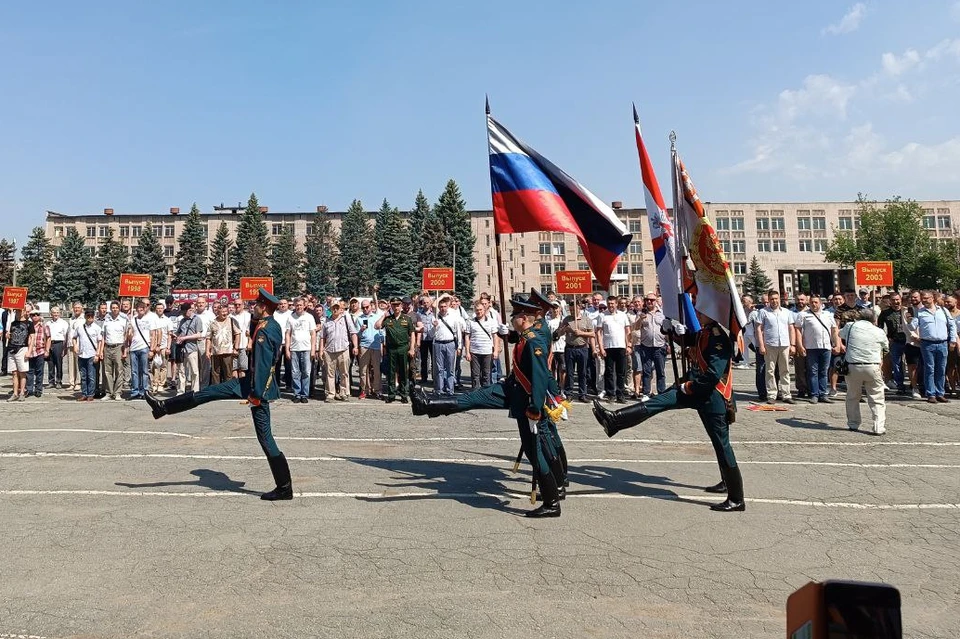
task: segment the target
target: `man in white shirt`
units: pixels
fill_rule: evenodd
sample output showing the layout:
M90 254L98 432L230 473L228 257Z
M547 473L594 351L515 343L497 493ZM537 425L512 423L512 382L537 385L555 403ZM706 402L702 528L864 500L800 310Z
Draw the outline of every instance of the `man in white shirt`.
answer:
M796 314L795 325L798 332L797 345L798 354L805 356L810 396L809 403L833 403L829 396L829 386L828 375L832 352L839 352L839 334L833 315L822 308L822 299L813 293L810 297L810 307Z
M279 358L275 368L275 379L279 385L282 379L285 389L289 391L292 387L292 363L290 358L286 354L286 343L281 352L283 356ZM279 325L285 341L286 342L288 323L293 311L290 308L290 301L286 298L281 298L276 311L272 315ZM281 363L283 366L283 375L281 375Z
M307 403L310 394L311 356L316 350L316 336L317 326L313 315L306 311L306 302L302 297L295 300L294 311L287 321L286 355L292 365L292 382L294 394L293 403Z
M167 358L169 354L170 333L172 332L172 321L166 314L166 305L162 300L155 304L155 311L151 318L157 331L156 340L156 351L149 364L151 373L151 385L154 392L159 393L166 385Z
M197 342L198 352L199 376L200 385L201 389L205 388L210 385L211 377L211 364L210 359L207 355L207 338L211 324L216 318L215 312L209 308L207 298L201 295L197 300L195 304L195 314L200 320L202 327L202 333L203 337Z
M756 328L760 354L764 356L766 367L766 384L768 391L774 387L778 389L777 398L788 404L795 404L791 394L789 357L795 354L795 346L794 313L780 305L780 294L772 289L768 294L768 306L758 312ZM768 396L767 404L775 403L773 396ZM778 385L776 374L778 370L780 376Z
M94 322L94 309L87 309L83 314L83 320L74 334L72 350L77 354L80 379L80 396L77 401L92 402L96 391L97 377L95 364L102 358L103 350L102 330L99 324Z
M240 334L239 344L237 356L234 363L235 369L239 378L245 377L248 366L248 354L250 347L249 342L251 315L245 308L242 300L236 300L233 305L233 312L231 316L235 322Z
M76 333L85 322L84 306L80 302L75 301L72 306L72 317L69 319L70 329L68 336L68 341L69 349L66 357L67 365L67 380L70 390L75 391L79 390L81 381L78 357L74 344L74 340Z
M872 414L873 426L871 434L879 436L885 434L885 386L882 378L881 363L884 355L890 348L884 331L873 324L875 316L873 308L861 308L859 320L848 322L839 332L839 336L844 340L846 347L844 358L850 368L846 376L847 392L845 402L847 425L850 430L858 430L861 423L861 417L859 404L865 388L868 406Z
M493 382L491 377L492 367L492 361L499 357L500 343L497 333L499 324L490 311L489 304L480 299L474 304L475 314L468 323L464 343L465 358L471 366L472 389L490 386Z
M54 306L50 308L51 318L46 323L46 328L48 332L50 341L50 347L48 355L49 361L48 386L52 388L63 389L63 362L67 344L70 338L70 324L61 317L61 310L59 306Z
M131 390L129 400L145 399L145 394L150 385L150 361L155 353L158 330L152 319L152 314L148 313L148 304L139 300L136 305L136 315L128 322L127 339L131 369Z
M110 304L110 312L103 320L103 330L104 344L102 364L104 371L104 382L106 395L115 401L120 400L119 396L123 372L123 364L127 359L127 332L129 325L128 319L120 313L120 304L115 301Z
M626 368L626 355L633 350L629 344L630 320L626 313L619 310L616 297L611 296L607 301L607 311L598 316L597 321L596 336L600 355L604 360L605 372L604 376L606 400L624 404L624 383Z
M452 312L450 308L450 297L445 296L438 300L438 309L433 328L433 354L437 369L435 388L436 394L452 396L455 390L456 376L456 359L460 356L464 329L463 320L458 312Z

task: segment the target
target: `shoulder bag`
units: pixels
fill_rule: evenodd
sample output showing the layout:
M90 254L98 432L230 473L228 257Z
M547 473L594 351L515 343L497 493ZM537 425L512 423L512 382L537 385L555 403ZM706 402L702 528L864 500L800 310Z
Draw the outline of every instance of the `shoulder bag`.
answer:
M856 322L852 322L850 326L847 337L847 349L843 356L837 360L835 368L838 375L845 376L849 374L849 363L846 358L852 344L852 337Z

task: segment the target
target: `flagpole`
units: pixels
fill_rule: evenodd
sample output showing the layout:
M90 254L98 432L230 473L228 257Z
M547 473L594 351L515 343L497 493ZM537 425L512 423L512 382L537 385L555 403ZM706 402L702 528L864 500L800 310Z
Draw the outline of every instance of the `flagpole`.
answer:
M678 268L679 281L678 294L678 322L686 328L686 323L684 297L684 285L683 270L685 266L685 250L681 253L681 247L686 247L683 229L683 216L680 210L680 187L679 183L680 177L676 146L676 131L671 131L669 138L671 146L671 168L674 224L676 229L675 240L675 263ZM674 335L674 343L671 352L671 361L675 379L678 384L681 377L676 352L678 345L681 350L681 363L683 374L686 374L686 361L681 336Z
M499 290L499 295L501 322L506 325L507 312L502 258L501 239L501 233L495 232L494 236L497 271L497 275ZM503 372L504 377L508 376L511 366L510 349L505 345L503 349L505 364L505 368ZM488 96L485 96L485 114L489 120L491 113ZM491 202L493 198L493 191L491 188ZM489 135L489 121L488 123L488 137ZM492 201L492 210L494 208Z

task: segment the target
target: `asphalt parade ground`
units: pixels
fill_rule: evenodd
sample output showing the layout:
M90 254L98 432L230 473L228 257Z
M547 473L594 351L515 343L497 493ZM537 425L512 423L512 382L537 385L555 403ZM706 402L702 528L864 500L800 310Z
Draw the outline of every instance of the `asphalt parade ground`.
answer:
M400 637L423 638L583 637L783 637L787 595L810 580L837 578L890 582L902 592L905 637L957 637L960 632L960 405L889 401L886 436L847 431L843 403L790 406L788 412L750 412L743 401L732 435L746 486L747 512L722 514L707 509L718 498L701 490L719 480L714 454L694 412L669 412L608 441L585 405L577 404L561 429L570 459L571 485L561 519L529 520L529 466L512 469L518 446L516 426L503 412L486 411L433 419L411 417L409 406L376 402L272 404L274 432L290 462L297 496L293 502L265 503L257 496L272 487L269 469L255 440L248 408L227 400L155 422L144 402L76 403L64 392L47 392L39 399L0 405L0 639L86 637ZM753 371L737 371L737 391L750 390Z

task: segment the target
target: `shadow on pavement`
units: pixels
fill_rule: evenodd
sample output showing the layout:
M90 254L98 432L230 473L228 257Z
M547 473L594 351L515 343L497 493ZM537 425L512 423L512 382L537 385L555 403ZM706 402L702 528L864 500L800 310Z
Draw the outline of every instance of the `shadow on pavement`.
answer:
M208 469L197 469L189 472L190 474L196 476L198 480L192 481L168 482L135 483L114 482L116 486L131 488L149 488L175 486L198 486L209 490L254 495L258 495L262 493L243 488L246 483L230 479L225 473Z
M844 426L834 426L824 422L800 418L782 418L774 420L779 424L793 428L816 430L823 430L844 431L848 429Z
M714 501L692 499L680 496L669 488L684 488L698 490L705 487L678 483L666 476L653 476L622 468L599 466L570 466L568 473L571 483L584 484L594 488L590 490L568 490L568 495L587 494L600 494L607 493L667 500L707 506L713 505Z

